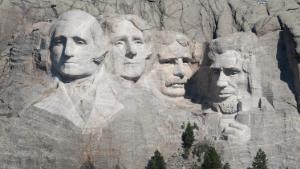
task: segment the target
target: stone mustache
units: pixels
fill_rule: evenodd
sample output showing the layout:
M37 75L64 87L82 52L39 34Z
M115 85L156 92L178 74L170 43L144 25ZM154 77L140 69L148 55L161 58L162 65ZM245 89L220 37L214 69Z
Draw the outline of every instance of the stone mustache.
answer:
M240 112L247 112L256 107L261 99L259 77L257 76L259 71L255 65L255 55L252 51L255 47L248 44L256 44L256 36L251 33L239 33L212 41L209 46L207 56L204 48L199 48L198 43L191 40L182 33L167 31L157 31L136 15L107 16L99 21L88 13L78 10L72 10L64 13L53 23L50 30L48 54L48 68L56 84L55 90L41 101L35 104L36 107L61 116L69 120L85 132L98 132L101 136L101 131L118 113L122 109L126 106L118 98L132 88L141 88L141 90L149 90L159 100L164 100L168 103L176 105L185 102L189 102L195 106L202 108L198 113L217 113L220 117L221 134L220 138L239 143L247 142L251 135L249 127L238 118ZM199 67L208 67L206 85L199 84L207 87L206 92L200 93L202 99L201 104L191 103L186 96L186 85ZM204 63L205 58L209 61ZM208 105L203 108L202 104Z

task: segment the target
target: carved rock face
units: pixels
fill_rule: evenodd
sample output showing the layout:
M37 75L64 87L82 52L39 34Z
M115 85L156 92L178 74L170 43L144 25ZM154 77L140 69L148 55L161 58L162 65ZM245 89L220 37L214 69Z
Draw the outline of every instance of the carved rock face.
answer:
M224 53L216 56L211 66L210 67L212 71L212 86L214 90L212 90L214 97L215 101L218 102L222 102L227 99L233 97L239 97L244 94L248 92L248 83L247 74L244 72L243 67L243 60L239 59L241 58L241 54L236 51L232 50L229 50Z
M192 74L192 71L189 64L190 64L192 60L192 56L189 50L188 46L183 46L181 45L176 41L171 44L165 48L162 48L159 54L159 64L157 65L158 69L158 74L160 81L160 89L161 93L170 97L180 97L184 96L185 92L185 85Z
M96 43L91 32L91 27L96 23L96 19L92 16L82 11L73 11L65 13L60 17L62 18L55 26L55 31L52 37L51 46L51 51L52 63L56 71L62 76L66 78L76 79L85 77L90 75L94 73L97 69L98 65L94 63L93 59L99 54ZM77 15L80 18L76 19ZM79 19L83 17L86 19Z
M136 27L130 22L126 20L123 20L114 24L112 29L111 37L112 47L111 54L112 52L113 66L114 72L124 78L130 80L137 80L141 76L145 69L146 63L147 54L149 53L144 40L143 33Z

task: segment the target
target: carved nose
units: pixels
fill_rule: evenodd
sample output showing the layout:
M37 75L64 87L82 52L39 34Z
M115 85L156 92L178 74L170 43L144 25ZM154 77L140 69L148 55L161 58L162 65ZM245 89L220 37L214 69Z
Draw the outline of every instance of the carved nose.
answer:
M74 51L75 49L74 45L71 41L67 40L67 42L65 44L65 51L64 52L65 56L70 57L74 57Z
M132 59L133 58L137 55L137 52L134 45L129 43L127 46L126 52L125 56L128 58Z
M181 63L177 63L175 66L174 73L174 75L180 77L182 79L185 75L185 71L184 73L183 67Z
M228 84L228 80L227 76L222 72L224 71L220 71L220 73L219 77L217 81L217 86L221 88L225 88Z

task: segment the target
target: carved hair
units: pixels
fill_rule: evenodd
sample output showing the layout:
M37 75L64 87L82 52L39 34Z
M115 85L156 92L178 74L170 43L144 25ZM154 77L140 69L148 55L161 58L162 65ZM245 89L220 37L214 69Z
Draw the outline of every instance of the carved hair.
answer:
M106 17L102 23L102 27L106 34L109 34L114 32L115 31L114 29L116 25L122 21L127 21L131 23L135 27L143 33L143 36L146 43L149 43L151 40L151 32L152 28L151 27L146 21L139 17L135 15L119 15L115 16L112 16Z
M195 53L196 49L196 42L191 41L187 36L182 33L178 32L168 31L158 31L160 32L156 32L154 40L157 45L159 46L155 47L158 49L157 54L157 58L156 58L157 60L160 54L160 49L163 49L175 42L179 44L180 46L189 48L189 51L194 61L192 62L196 62L199 63L202 58L202 54L201 56L197 56L200 55Z

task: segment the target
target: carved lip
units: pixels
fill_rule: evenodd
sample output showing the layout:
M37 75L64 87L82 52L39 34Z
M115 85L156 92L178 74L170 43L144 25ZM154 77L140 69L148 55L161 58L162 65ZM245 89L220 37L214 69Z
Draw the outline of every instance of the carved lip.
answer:
M72 65L73 63L73 65L78 63L74 62L65 62L62 64L68 65L68 64Z
M139 64L138 62L124 62L125 65L128 65Z
M180 88L184 88L184 86L186 82L167 82L166 85L166 87Z
M219 92L218 95L220 97L228 97L234 94L231 92Z

